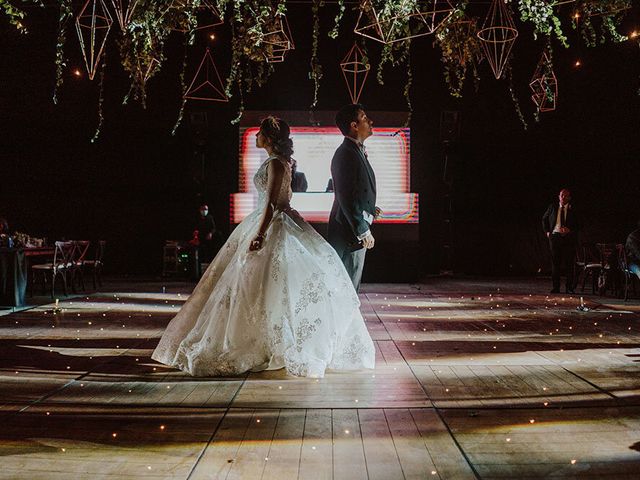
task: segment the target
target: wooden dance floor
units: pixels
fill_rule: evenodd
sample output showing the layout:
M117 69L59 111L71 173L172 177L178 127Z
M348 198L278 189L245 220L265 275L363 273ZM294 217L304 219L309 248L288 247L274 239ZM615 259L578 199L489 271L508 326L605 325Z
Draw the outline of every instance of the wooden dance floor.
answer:
M168 321L189 295L189 285L155 283L121 284L111 291L60 300L61 312L54 314L52 304L0 317L0 479L345 479L533 479L537 478L640 479L640 321L638 303L603 305L600 297L584 297L590 312L576 311L580 297L547 296L549 281L489 282L433 279L422 285L364 285L361 308L376 346L376 370L350 373L329 372L322 380L288 377L281 371L251 374L235 378L195 378L152 362L149 357Z

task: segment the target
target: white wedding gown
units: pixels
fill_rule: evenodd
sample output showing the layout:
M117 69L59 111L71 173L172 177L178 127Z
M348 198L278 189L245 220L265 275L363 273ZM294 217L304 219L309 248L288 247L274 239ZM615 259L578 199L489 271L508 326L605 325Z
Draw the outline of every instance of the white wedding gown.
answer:
M289 207L291 172L287 162L271 156L261 166L253 179L259 193L258 208L238 225L206 271L190 297L176 316L169 324L152 356L158 362L181 369L195 376L225 376L260 370L286 368L288 373L299 376L322 377L327 369L343 370L373 368L375 355L374 347L359 309L360 302L348 275L334 249L294 210ZM262 249L249 253L249 244L256 235L267 196L267 164L271 161L282 161L286 166L283 184L272 220L267 230Z

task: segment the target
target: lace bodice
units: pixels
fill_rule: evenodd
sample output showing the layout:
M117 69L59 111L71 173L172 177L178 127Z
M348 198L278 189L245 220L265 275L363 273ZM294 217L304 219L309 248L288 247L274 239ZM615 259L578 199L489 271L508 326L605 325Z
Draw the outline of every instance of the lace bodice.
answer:
M278 161L282 163L285 168L283 179L276 203L275 208L278 210L285 210L289 208L292 195L291 184L291 167L287 161L276 156L272 156L267 159L259 168L254 177L254 183L258 192L258 208L262 208L265 204L267 200L268 174L268 164L272 161Z

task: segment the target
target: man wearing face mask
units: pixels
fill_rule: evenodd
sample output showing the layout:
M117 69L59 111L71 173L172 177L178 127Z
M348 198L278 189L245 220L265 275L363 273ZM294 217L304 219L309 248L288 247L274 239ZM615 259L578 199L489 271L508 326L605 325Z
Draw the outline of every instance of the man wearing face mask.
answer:
M216 232L216 226L213 217L209 212L208 205L202 204L199 208L199 216L196 227L200 244L200 261L204 263L208 263L212 260L214 251L214 236Z

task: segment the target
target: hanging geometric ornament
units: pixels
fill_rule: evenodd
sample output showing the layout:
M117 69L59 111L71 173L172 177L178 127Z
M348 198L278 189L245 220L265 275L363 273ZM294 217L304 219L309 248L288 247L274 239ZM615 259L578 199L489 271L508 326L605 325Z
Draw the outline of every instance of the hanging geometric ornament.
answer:
M115 15L122 31L125 31L127 27L131 20L134 11L139 1L140 0L111 0L114 9Z
M285 54L290 50L296 49L286 15L276 15L269 31L262 36L262 41L264 48L264 55L267 61L271 63L276 63L283 62Z
M219 74L210 52L210 48L207 48L205 54L195 75L193 80L183 98L187 99L213 101L228 102L229 100L226 94Z
M192 30L197 31L204 29L208 29L224 23L221 15L214 3L209 0L201 0L200 6L197 10L197 26ZM187 6L188 0L174 0L170 8L171 9L176 9L183 12ZM178 26L172 30L184 33L191 31L188 28Z
M421 35L434 33L453 13L454 7L449 0L433 0L426 2L420 2L418 9L418 13L420 20L426 25L427 31Z
M93 80L103 53L109 31L113 22L111 15L103 0L87 0L76 19L76 28L78 35L82 52L90 79Z
M367 78L370 68L370 64L363 61L365 56L358 45L355 42L354 44L342 61L340 66L347 85L352 103L357 104Z
M530 87L533 93L531 98L538 108L538 112L552 111L556 109L558 93L558 86L557 79L553 70L553 66L549 56L545 50L542 55L530 83Z
M362 0L359 16L354 29L355 33L385 44L393 43L431 34L452 14L454 8L449 0L425 0L420 2L407 13L401 10L402 4L398 10L398 14L388 13L376 9L371 0ZM405 28L414 20L421 23L413 32L406 32Z
M486 58L490 64L496 79L500 78L509 59L509 55L515 41L518 36L518 32L508 7L505 0L492 0L492 3L482 28L477 34L482 43Z

